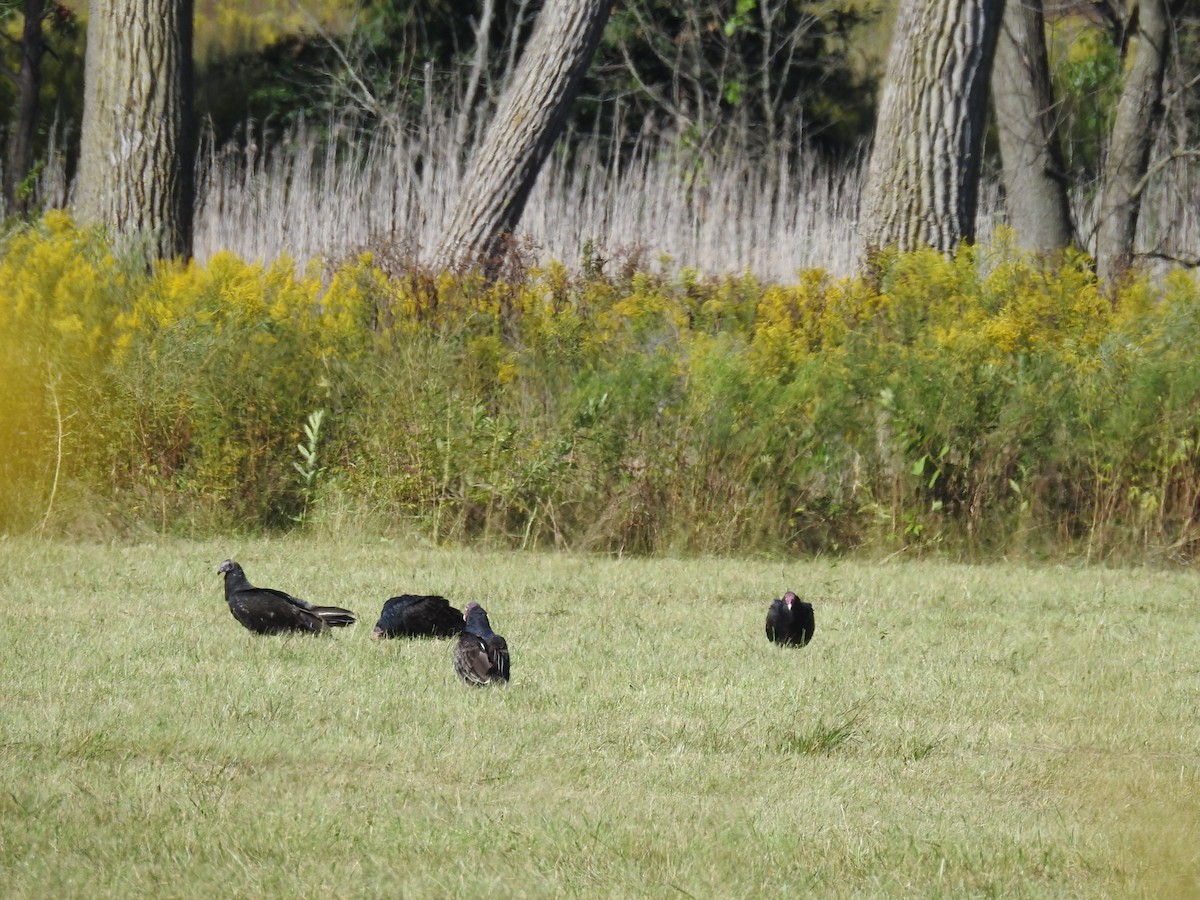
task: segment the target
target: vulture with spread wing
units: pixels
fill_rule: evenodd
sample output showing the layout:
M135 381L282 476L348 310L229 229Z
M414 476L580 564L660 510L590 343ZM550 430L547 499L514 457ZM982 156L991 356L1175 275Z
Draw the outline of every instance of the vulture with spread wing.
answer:
M506 640L492 630L485 610L476 603L472 602L466 606L464 627L454 651L454 666L459 677L465 682L472 685L484 685L494 682L506 683L510 675L510 658Z

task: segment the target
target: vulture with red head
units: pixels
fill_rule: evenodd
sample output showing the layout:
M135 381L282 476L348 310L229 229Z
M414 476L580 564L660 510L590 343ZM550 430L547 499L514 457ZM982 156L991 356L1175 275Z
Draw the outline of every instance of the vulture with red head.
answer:
M815 630L814 612L811 603L799 600L795 592L787 591L782 597L773 601L768 611L765 628L767 639L772 642L802 647L810 641Z

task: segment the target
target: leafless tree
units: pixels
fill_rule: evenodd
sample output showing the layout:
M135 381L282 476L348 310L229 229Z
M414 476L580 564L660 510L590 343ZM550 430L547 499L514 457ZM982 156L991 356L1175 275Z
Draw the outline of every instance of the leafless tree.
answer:
M1067 180L1058 139L1041 0L1007 0L997 44L992 81L992 97L999 139L1006 211L1020 246L1043 253L1066 247L1073 239Z
M21 0L24 19L20 45L21 57L17 77L16 118L9 138L4 169L3 194L9 213L24 213L28 206L28 194L21 188L33 165L34 147L39 109L39 97L41 86L41 62L46 49L43 23L51 9L44 0Z
M505 239L517 225L541 167L558 138L609 15L610 3L605 0L547 0L497 111L478 147L474 150L462 194L435 257L438 264L450 266L480 264L486 272L494 273Z

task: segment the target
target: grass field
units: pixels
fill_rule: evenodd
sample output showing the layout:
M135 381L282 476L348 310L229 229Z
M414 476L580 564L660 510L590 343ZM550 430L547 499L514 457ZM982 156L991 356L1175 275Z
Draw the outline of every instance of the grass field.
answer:
M398 542L239 538L228 543L171 541L107 546L0 539L4 786L0 796L0 894L17 897L685 896L709 898L789 896L1195 896L1200 890L1200 643L1193 573L1072 567L964 566L934 561L644 560L438 550ZM455 680L449 642L368 640L383 599L407 590L482 602L513 651L513 681L507 688L469 689ZM358 610L363 621L328 638L254 636L237 625L225 606L216 567L228 555L240 559L252 581ZM815 602L818 634L804 650L776 648L762 636L766 604L788 587Z

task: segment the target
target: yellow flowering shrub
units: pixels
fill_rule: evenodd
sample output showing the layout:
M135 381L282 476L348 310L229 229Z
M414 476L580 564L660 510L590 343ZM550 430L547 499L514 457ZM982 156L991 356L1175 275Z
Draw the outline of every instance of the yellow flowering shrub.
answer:
M63 354L76 353L86 357L103 352L105 342L111 337L112 305L121 301L125 275L109 250L93 237L76 231L64 213L55 211L47 215L39 228L20 232L10 238L0 263L0 327L11 333L19 332L62 349Z
M646 273L637 273L632 279L630 293L617 299L596 315L597 339L601 344L608 343L642 345L665 334L679 333L687 327L687 316L682 306L671 293L661 279Z
M802 363L817 356L826 358L844 355L846 339L869 323L879 321L888 306L888 298L871 288L861 279L832 280L821 270L802 271L799 284L792 286L770 285L763 290L757 304L752 342L752 353L764 373L777 374L789 366Z
M327 31L337 33L347 27L352 20L355 7L341 0L320 0L306 3L301 7L291 0L260 0L252 5L236 0L204 0L196 5L194 20L194 42L197 55L200 59L211 53L235 53L259 50L289 35Z

